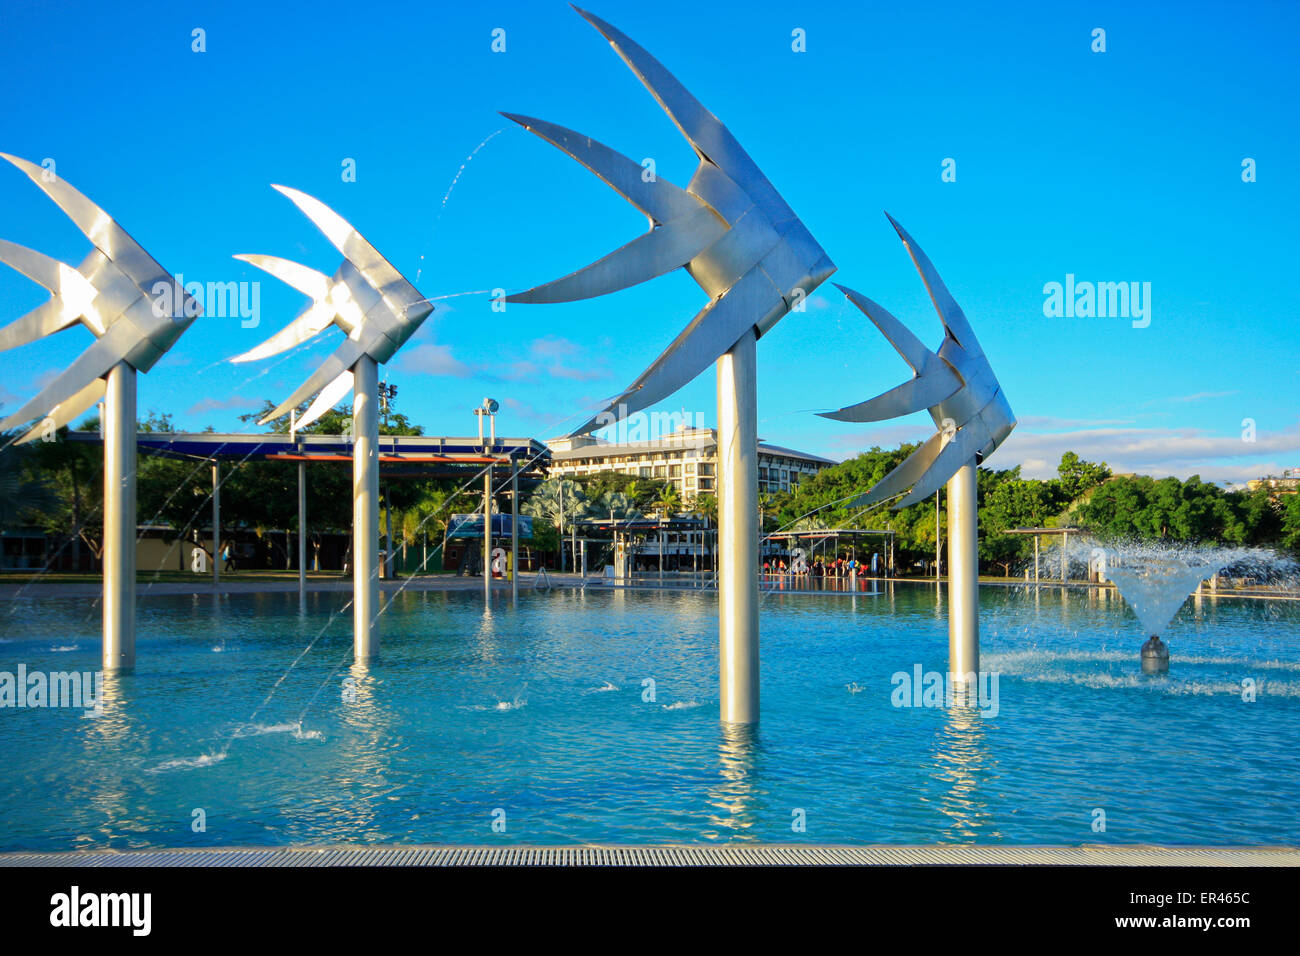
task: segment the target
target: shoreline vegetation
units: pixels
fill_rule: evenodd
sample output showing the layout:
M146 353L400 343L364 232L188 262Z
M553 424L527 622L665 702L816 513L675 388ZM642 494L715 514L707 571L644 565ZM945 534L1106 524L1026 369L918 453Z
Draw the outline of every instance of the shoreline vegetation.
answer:
M1222 545L1273 549L1291 558L1300 557L1300 492L1263 484L1254 490L1189 479L1113 474L1107 463L1092 463L1066 451L1052 479L1022 479L1019 468L978 470L980 572L993 578L1016 578L1033 558L1033 540L1011 529L1070 527L1101 541ZM0 448L0 537L30 532L45 536L48 552L37 567L0 571L0 582L53 574L63 581L95 580L102 546L102 465L95 445L63 440L64 428L52 441ZM936 542L943 546L947 527L945 495L893 511L887 502L867 510L850 506L919 447L909 442L892 449L874 447L783 490L759 493L763 533L856 529L893 531L895 575L932 580ZM608 471L577 478L549 478L521 501L521 513L533 517L533 537L525 543L549 570L559 566L560 528L588 516L620 519L691 514L716 527L717 499L707 492L683 501L672 482ZM253 554L223 579L256 583L275 573L296 578L293 560L297 530L297 465L287 462L252 460L229 463L221 485L222 540L238 535L257 543ZM141 455L138 468L138 513L140 522L210 554L211 475L204 463ZM393 546L438 549L450 514L481 511L481 490L456 481L415 476L382 482L383 506L392 514ZM351 533L350 477L345 467L313 467L307 485L308 538L314 554L329 535L340 546ZM333 409L305 431L339 435L350 426L350 408ZM380 432L418 436L425 430L390 407ZM138 426L141 432L174 432L170 416L150 413ZM141 571L140 581L190 580L194 572L179 570ZM309 572L309 579L328 581L340 571ZM96 419L79 424L80 431L96 429ZM287 417L271 427L287 432ZM252 422L271 406L242 418Z

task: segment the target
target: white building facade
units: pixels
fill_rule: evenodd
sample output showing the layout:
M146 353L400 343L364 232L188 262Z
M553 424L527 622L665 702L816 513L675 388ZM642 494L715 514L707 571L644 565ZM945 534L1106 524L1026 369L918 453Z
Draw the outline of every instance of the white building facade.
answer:
M717 430L710 428L686 427L654 440L614 443L588 435L555 440L547 443L552 453L550 476L576 477L611 471L638 477L672 482L684 502L691 503L700 494L717 494ZM828 459L759 441L758 449L759 493L788 490L802 479L836 463Z

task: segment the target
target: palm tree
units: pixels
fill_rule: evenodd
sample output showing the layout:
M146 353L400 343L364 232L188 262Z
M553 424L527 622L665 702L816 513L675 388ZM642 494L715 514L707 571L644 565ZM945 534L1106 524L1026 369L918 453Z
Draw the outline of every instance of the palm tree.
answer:
M628 496L620 492L611 492L602 496L595 502L591 504L591 512L593 516L603 518L607 516L611 520L616 521L633 520L643 517L642 513Z
M56 502L54 491L45 475L29 471L25 466L31 452L27 447L10 445L0 452L0 527L15 525L22 520L32 518L35 514L52 508ZM15 436L0 433L0 446Z
M675 484L665 484L661 490L655 503L662 517L670 517L680 511L682 507L681 499Z
M557 530L560 542L561 567L564 565L564 541L567 528L593 514L594 504L580 485L571 480L555 477L542 482L521 505L521 513L547 522ZM599 508L594 511L599 514Z
M694 513L705 519L706 526L711 527L716 525L718 517L718 500L715 494L705 493L697 493L692 504ZM704 550L709 559L709 565L713 566L713 550L708 532L704 530L701 534L701 540Z
M591 512L592 504L580 485L571 480L559 478L549 478L538 486L535 490L521 505L521 513L530 516L547 520L562 530L564 523L585 517Z
M694 509L712 525L716 523L718 516L718 500L715 495L707 493L701 493L696 496L694 503Z

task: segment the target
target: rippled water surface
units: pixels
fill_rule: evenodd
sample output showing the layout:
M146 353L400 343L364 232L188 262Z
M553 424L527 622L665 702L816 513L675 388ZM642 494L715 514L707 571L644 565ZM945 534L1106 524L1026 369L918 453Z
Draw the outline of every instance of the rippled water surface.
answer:
M363 672L350 664L350 612L337 615L340 595L286 595L150 598L140 603L137 672L107 686L108 704L99 718L68 709L0 709L0 849L374 842L446 843L715 842L919 843L923 842L1257 844L1300 843L1300 779L1296 742L1300 716L1300 604L1241 600L1187 602L1166 634L1174 659L1168 677L1141 676L1137 651L1145 637L1130 609L1095 592L983 588L983 667L998 673L996 708L895 707L895 673L946 669L946 614L931 585L901 585L883 596L768 595L762 608L762 721L755 733L726 735L718 721L715 596L689 592L524 592L517 607L470 592L403 593L382 620L383 658ZM0 608L0 672L97 668L99 610L88 600L34 598Z

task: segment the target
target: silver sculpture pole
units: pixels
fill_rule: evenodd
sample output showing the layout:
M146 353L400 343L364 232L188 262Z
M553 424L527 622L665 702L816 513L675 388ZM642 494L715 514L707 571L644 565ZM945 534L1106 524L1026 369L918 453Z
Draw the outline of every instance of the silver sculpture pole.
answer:
M898 320L876 303L846 287L839 288L879 329L916 373L912 379L872 399L823 416L850 422L880 421L927 409L940 430L870 490L847 505L850 509L866 507L900 495L895 510L926 499L947 483L949 499L949 671L960 679L978 673L978 536L977 465L986 460L1012 431L1017 421L970 324L923 251L897 222L890 218L924 282L944 326L945 337L937 352L930 351Z
M108 372L104 408L103 609L102 616L103 630L102 663L106 671L131 670L135 662L136 485L136 392L135 369L121 361Z
M504 114L582 163L648 217L648 231L602 259L567 276L509 297L509 302L554 303L589 298L620 290L684 267L711 300L637 380L570 435L582 435L617 422L668 397L737 347L761 337L835 271L834 264L735 138L662 64L619 30L594 15L578 10L606 39L662 107L694 149L699 162L687 189L682 189L594 139L548 122L514 114ZM746 611L738 616L726 607L739 607L734 586L721 596L719 634L724 663L723 720L757 720L757 655L736 657L726 647L758 648L757 616ZM757 537L751 531L754 515L725 518L720 510L720 560L741 575L744 568L757 569ZM753 416L756 399L752 373L730 368L736 357L731 354L724 377L731 385L720 385L719 425L726 409ZM754 478L744 471L732 477L725 460L719 461L719 486L749 487ZM756 457L756 434L751 428L736 435L750 444L738 462L751 468ZM753 670L742 673L729 670L741 659L753 660ZM754 555L731 551L753 541ZM744 391L720 395L735 385L744 385Z
M979 672L977 477L977 461L972 458L961 466L947 484L949 519L949 671L963 683L974 682Z
M310 297L313 302L288 325L263 343L231 360L238 363L265 358L303 343L333 325L347 336L336 350L293 394L259 421L262 425L290 413L307 398L316 395L302 416L294 419L295 430L308 426L353 391L353 474L354 647L357 661L373 656L379 649L372 632L378 611L378 443L379 437L378 364L386 362L411 336L434 308L353 226L319 200L289 187L274 186L314 223L344 258L332 277L291 261L268 255L239 255L235 256L279 278Z
M758 558L760 543L757 522L757 491L756 340L751 330L717 361L718 443L719 486L718 503L721 562L718 573L721 719L730 723L756 722L759 713Z
M373 636L373 624L379 608L378 565L379 514L378 501L379 478L378 457L379 424L378 411L378 373L376 360L363 355L353 366L354 386L353 425L353 517L354 653L358 661L372 657L378 648Z
M18 439L19 444L50 436L103 399L104 466L103 663L105 670L129 670L135 665L134 626L136 543L136 372L148 372L201 312L201 306L115 220L70 185L30 162L1 152L0 156L19 169L68 215L95 247L76 269L33 250L0 239L0 260L52 292L52 299L0 330L0 350L22 346L80 322L96 340L33 399L0 422L0 432L41 419Z

